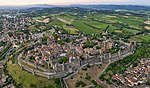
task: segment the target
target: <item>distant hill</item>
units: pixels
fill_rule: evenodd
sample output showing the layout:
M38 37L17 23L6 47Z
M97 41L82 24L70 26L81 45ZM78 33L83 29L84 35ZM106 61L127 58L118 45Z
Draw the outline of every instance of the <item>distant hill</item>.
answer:
M11 5L13 6L0 6L0 9L23 9L36 8L48 8L59 7L55 5L43 4L36 4L34 5L30 5L16 6Z
M79 5L70 5L70 7L75 7L86 8L99 9L108 9L115 10L119 9L130 10L150 10L150 6L146 6L132 5L83 5L77 4Z
M36 4L34 5L28 5L25 7L32 8L38 7L41 8L48 8L59 7L55 5L43 4Z
M31 5L17 6L0 6L0 9L26 9L37 8L35 9L47 8L62 7L77 7L81 8L96 9L103 9L116 10L120 9L129 10L150 10L150 6L145 6L131 5L86 5L78 4L74 5L60 6L56 5L44 4L34 4L36 5Z

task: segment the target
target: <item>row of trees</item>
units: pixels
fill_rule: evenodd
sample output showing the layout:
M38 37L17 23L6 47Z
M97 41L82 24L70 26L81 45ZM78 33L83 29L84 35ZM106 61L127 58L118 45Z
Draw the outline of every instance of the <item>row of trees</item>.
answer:
M1 53L0 54L0 60L3 60L5 58L7 50L13 45L11 44L8 45L4 48L3 49Z

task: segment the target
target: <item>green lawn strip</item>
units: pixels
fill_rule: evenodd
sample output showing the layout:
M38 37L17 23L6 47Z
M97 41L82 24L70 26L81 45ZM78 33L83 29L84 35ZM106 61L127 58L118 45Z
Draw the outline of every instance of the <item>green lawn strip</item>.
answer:
M9 73L13 78L15 81L23 85L24 86L26 87L24 88L30 88L32 86L40 88L51 88L49 87L54 88L61 88L60 85L61 84L56 84L53 79L49 79L51 80L42 77L33 75L34 74L28 73L28 72L21 69L21 67L16 64L12 64L10 60L7 64L7 69Z

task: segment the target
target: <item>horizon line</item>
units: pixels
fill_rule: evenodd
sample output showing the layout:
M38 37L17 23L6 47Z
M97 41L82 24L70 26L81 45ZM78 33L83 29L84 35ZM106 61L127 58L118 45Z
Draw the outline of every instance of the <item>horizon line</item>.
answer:
M42 3L44 4L32 4L18 5L0 5L1 6L27 6L40 5L47 5L60 6L64 6L77 5L130 5L143 6L150 6L150 5L138 4L125 4L127 3L121 4L122 3L112 4L102 3L98 3L84 4L79 4L81 3L77 4L46 4Z

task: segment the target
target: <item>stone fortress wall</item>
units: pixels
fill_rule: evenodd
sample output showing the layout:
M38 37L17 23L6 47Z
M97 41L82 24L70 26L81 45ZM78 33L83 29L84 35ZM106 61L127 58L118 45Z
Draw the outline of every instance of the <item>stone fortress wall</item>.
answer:
M91 65L106 63L110 63L118 60L130 55L134 53L135 47L135 45L132 45L127 48L121 51L120 49L118 52L111 54L112 53L107 53L99 56L99 58L90 59L83 61L81 61L80 66L77 71L73 71L73 73L77 73L78 71L80 69L81 69L88 64ZM21 59L21 56L19 56L18 59L18 63L19 65L22 69L27 71L35 75L36 75L48 78L49 80L49 78L58 77L63 77L67 75L67 74L71 72L67 71L55 72L51 72L47 69L43 67L39 66L38 66L35 64L25 60Z

